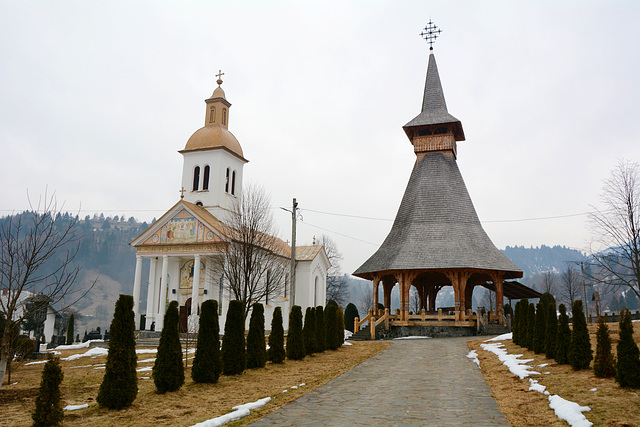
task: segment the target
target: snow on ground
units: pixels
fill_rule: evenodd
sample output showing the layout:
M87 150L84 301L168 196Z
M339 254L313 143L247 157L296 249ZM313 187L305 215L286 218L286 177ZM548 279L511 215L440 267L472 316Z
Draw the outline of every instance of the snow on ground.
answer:
M542 393L546 395L550 395L548 391L546 391L546 386L543 385L538 383L538 381L530 378L529 379L530 384L529 391L536 391L540 393Z
M79 349L88 348L90 347L91 342L104 342L104 340L89 340L85 342L69 345L62 345L55 347L54 351L55 350L59 351L64 350L75 350Z
M490 344L481 344L481 346L484 350L489 351L497 355L499 359L504 365L508 367L510 371L521 379L523 379L532 375L540 375L540 373L531 370L533 367L527 364L535 359L524 359L520 360L518 359L524 355L520 354L509 354L501 343Z
M344 331L344 339L347 340L351 338L353 334L352 332L346 329Z
M566 421L573 427L589 427L593 425L593 423L589 422L582 413L590 411L589 406L581 406L576 403L564 399L557 395L549 396L549 405L554 411L557 417Z
M63 408L63 410L68 411L72 411L86 408L90 405L86 404L82 404L80 405L69 405Z
M470 359L477 364L478 367L480 367L480 363L477 357L477 352L476 350L472 350L465 356Z
M106 356L108 353L108 349L99 347L95 347L95 348L90 349L84 353L75 354L65 358L60 359L66 361L70 361L78 359L82 357L89 357Z
M597 391L597 388L593 388L591 389L589 390L593 392Z
M345 341L343 344L343 345L352 346L353 344L351 342Z
M142 354L157 353L157 348L153 348L149 349L148 348L144 348L142 349L136 349L136 354Z
M483 341L485 342L489 342L498 341L511 340L512 338L512 333L506 333Z
M41 361L37 361L25 363L25 366L40 364L43 364L47 362L47 360L39 360Z
M229 413L194 425L193 427L213 427L222 426L232 421L236 421L250 414L250 410L260 408L266 405L271 400L270 396L256 401L233 407L234 411Z
M544 367L548 366L548 363L545 363L537 365L537 367Z
M141 372L152 371L153 367L146 367L142 368L136 369L136 372Z
M138 360L137 363L148 363L155 362L156 358L150 358L148 359Z
M422 339L429 339L432 337L424 336L408 336L406 337L402 337L394 338L394 340L405 340Z

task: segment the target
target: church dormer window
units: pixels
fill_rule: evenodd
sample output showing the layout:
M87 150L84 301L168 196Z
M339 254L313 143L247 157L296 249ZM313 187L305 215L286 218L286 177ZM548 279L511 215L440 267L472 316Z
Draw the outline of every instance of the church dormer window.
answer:
M197 201L196 204L197 206L201 206L202 208L203 204L201 201Z
M200 167L198 166L196 166L194 170L193 187L192 191L197 191L199 188L200 171Z
M225 125L227 124L227 110L225 109L223 109L222 124Z
M235 184L236 176L236 172L235 169L232 173L231 188L231 194L234 195L235 195Z
M203 185L203 190L208 190L209 188L210 167L209 164L208 166L207 164L204 168Z
M210 123L215 123L215 107L212 107L210 111L210 115L209 120Z
M230 175L230 170L228 167L226 170L226 175L225 192L229 193Z

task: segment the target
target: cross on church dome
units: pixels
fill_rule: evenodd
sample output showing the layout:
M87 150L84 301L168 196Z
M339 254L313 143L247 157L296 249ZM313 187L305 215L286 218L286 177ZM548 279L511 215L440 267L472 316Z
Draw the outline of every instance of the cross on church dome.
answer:
M442 31L433 23L431 18L427 25L420 34L429 44L431 50L433 50L433 44L439 35Z
M223 83L223 79L222 81L221 76L226 75L220 71L222 70L219 70L219 73L215 76L218 77L218 78L216 82L218 85L219 86Z

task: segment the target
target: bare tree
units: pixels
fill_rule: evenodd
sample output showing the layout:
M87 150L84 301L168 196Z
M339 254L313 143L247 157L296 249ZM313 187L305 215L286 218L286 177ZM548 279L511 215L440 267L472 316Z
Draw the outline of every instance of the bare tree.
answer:
M496 300L494 292L488 289L484 288L483 287L483 292L482 296L480 300L480 304L488 311L491 311L495 309L495 302Z
M367 291L366 293L365 291L359 302L359 310L363 318L364 317L365 317L370 309L373 310L373 302L374 304L373 296L373 292L371 291Z
M581 279L580 275L576 269L568 265L567 268L561 275L561 279L559 289L560 296L564 302L569 303L569 307L573 306L573 302L577 299L579 299L581 288ZM570 311L570 308L567 309Z
M556 294L556 274L551 271L544 271L541 276L540 288L540 292L544 293L548 293L555 296Z
M327 278L326 293L327 303L329 300L333 300L340 306L345 306L350 295L348 282L345 279L341 272L341 266L340 264L343 259L343 255L338 251L336 243L327 235L321 235L317 243L323 246L331 265L327 272Z
M288 246L276 236L276 231L271 213L269 198L261 187L248 185L243 188L242 195L231 211L227 225L226 232L230 240L223 256L218 258L213 270L224 276L224 285L230 292L233 298L244 303L246 317L252 304L263 300L268 301L277 297L281 294L289 264Z
M409 303L410 311L414 314L420 314L421 309L420 304L420 298L417 289L413 286L410 287Z
M595 236L591 251L593 259L600 272L597 276L598 281L615 286L627 286L640 298L640 182L638 178L640 171L640 164L627 161L620 161L609 177L605 180L600 198L603 205L603 210L595 209L590 215L591 226Z
M43 297L30 299L32 303L40 304L44 307L56 304L66 297L70 306L85 295L91 287L84 291L71 291L80 270L73 262L78 250L79 242L75 232L77 217L62 216L57 205L55 194L49 196L46 192L35 208L30 203L31 211L3 218L0 225L0 310L6 319L3 337L0 346L0 388L4 378L11 353L11 330L33 311L25 310L24 303L28 296L39 295Z

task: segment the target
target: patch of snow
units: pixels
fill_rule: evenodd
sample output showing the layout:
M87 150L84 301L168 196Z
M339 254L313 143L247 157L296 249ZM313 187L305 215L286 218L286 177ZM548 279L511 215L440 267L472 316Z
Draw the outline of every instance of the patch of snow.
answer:
M546 386L543 385L538 383L538 381L530 378L529 379L530 384L529 391L536 391L540 393L542 393L546 395L550 395L548 391L546 391Z
M152 371L153 367L146 367L142 368L136 369L136 372L141 372Z
M345 341L343 345L350 346L354 345L350 342L346 341Z
M47 362L47 360L40 360L42 361L37 361L26 363L25 366L40 364L43 364Z
M402 337L394 338L394 340L405 340L422 339L429 339L432 337L424 336L408 336L406 337Z
M66 411L71 411L83 409L88 408L89 405L87 404L82 404L80 405L68 405L62 409Z
M84 353L75 354L62 359L60 360L66 361L70 361L78 359L82 357L91 357L104 356L108 354L108 349L99 347L94 348L90 349Z
M150 359L146 359L137 361L137 363L148 363L155 362L156 358L148 358Z
M306 383L302 383L298 386L301 387L302 387L306 385Z
M15 382L9 385L15 385L19 383L17 382Z
M282 391L282 393L286 393L289 391L286 389Z
M229 413L194 425L193 427L215 427L222 426L232 421L236 421L250 414L250 410L260 408L266 405L271 400L270 396L256 401L233 407L234 411Z
M482 341L485 342L502 341L507 340L511 340L512 338L512 333L507 333Z
M553 409L557 417L566 421L573 427L589 427L594 424L590 423L582 413L590 411L589 406L581 406L576 403L564 399L557 395L549 396L550 408Z
M102 366L93 368L95 370L99 370L106 369L106 368L105 366Z
M105 341L100 339L98 340L89 340L83 343L80 343L68 345L62 345L55 347L54 351L55 350L61 351L62 350L74 350L86 348L89 348L91 342L103 342Z
M477 357L477 352L476 350L472 350L465 356L470 359L475 363L476 363L478 367L480 367L480 363Z
M297 386L291 386L290 389L296 389L299 387Z
M542 374L547 375L551 374L549 373L551 372L545 372Z
M154 349L136 349L136 354L142 354L157 353L157 348L152 348Z
M346 329L344 331L344 339L345 341L352 337L353 333L350 331Z
M537 367L544 367L548 366L548 363L545 363L537 365Z
M589 390L593 392L597 391L597 388L593 388L591 389Z
M531 371L532 366L526 364L534 360L532 359L526 359L518 360L523 354L510 354L504 349L504 345L499 343L494 344L481 344L481 346L484 350L489 351L497 355L499 359L504 365L508 367L510 371L521 379L523 379L532 375L540 375L540 373L535 371Z
M145 377L147 376L143 377L140 377L140 379L151 379L151 377Z

